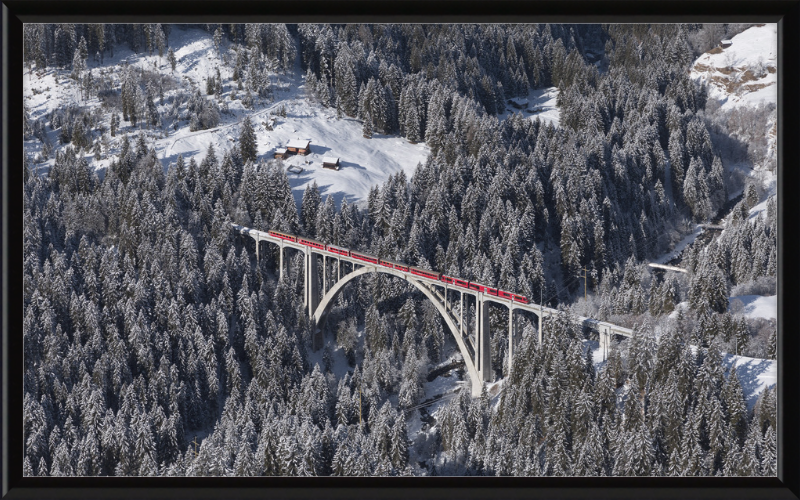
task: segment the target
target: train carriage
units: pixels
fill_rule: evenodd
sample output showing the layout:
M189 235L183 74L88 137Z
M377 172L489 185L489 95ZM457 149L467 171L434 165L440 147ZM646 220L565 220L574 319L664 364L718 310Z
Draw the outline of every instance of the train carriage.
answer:
M367 254L362 253L353 251L351 251L350 254L351 257L356 259L375 264L378 264L378 258L374 256Z
M469 288L469 283L468 281L448 276L441 274L441 281L445 282L445 283L454 285L459 286L465 288Z
M469 282L468 287L472 290L488 294L494 296L498 296L498 289L494 288L481 284L477 283Z
M298 239L298 243L316 248L322 250L326 250L326 246L324 243L308 238L304 238L302 237Z
M344 256L350 256L350 251L346 249L336 247L336 246L331 245L327 245L327 251L328 251L332 253Z
M412 274L434 280L439 280L442 274L432 271L426 270L411 266L409 266L409 272Z
M513 299L515 302L519 302L524 304L528 304L529 303L528 299L524 296L513 294Z
M385 259L379 259L379 264L385 267L402 271L408 272L409 268L407 265L393 261Z
M274 230L269 230L268 233L271 236L290 241L295 242L297 242L297 237L289 234Z

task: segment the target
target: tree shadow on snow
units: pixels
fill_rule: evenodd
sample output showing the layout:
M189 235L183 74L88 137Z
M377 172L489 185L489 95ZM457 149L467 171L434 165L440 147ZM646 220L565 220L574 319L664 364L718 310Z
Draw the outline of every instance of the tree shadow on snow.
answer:
M346 168L353 168L362 170L366 171L367 169L359 164L353 162L341 161L340 159L340 170L344 170Z
M745 396L748 407L752 408L758 398L761 382L759 382L758 377L768 371L772 366L772 360L756 359L752 359L744 363L740 363L735 367ZM734 355L726 354L723 360L723 365L727 370L732 366L734 359ZM775 384L771 384L766 387L770 387Z

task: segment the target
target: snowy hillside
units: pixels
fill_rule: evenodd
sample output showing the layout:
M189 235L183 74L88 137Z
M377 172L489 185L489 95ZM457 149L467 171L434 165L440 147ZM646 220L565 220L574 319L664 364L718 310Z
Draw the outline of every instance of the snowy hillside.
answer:
M418 163L424 162L429 151L425 143L411 144L401 137L376 134L370 139L363 138L361 122L347 117L336 118L335 111L305 99L304 79L297 63L294 71L286 74L270 73L274 97L248 110L242 103L243 92L233 93L237 88L230 67L223 64L228 43L224 41L220 53L216 51L212 38L203 29L174 27L168 39L177 59L175 71L165 87L163 105L156 100L159 113L168 113L175 94L199 90L204 94L206 78L219 69L223 82L222 96L229 111L222 110L218 127L191 132L187 121L179 121L177 130L167 126L166 137L125 122L115 137L110 138L109 148L98 161L89 150L83 152L90 166L101 172L110 164L110 155L116 153L121 134L147 133L154 141L157 155L167 169L181 154L187 162L191 156L199 163L205 156L209 146L213 144L218 156L235 147L240 125L245 116L251 116L257 133L258 158L266 161L272 159L276 149L293 139L311 140L311 153L306 156L293 156L285 161L286 168L296 164L304 170L298 174L288 174L298 206L306 186L316 181L323 199L332 194L338 207L346 195L350 203L365 200L371 187L382 184L393 174L402 170L410 178ZM70 104L93 107L101 104L97 97L82 101L77 83L70 79L66 71L50 70L42 74L26 72L24 82L25 101L32 119L45 118L55 109ZM108 78L111 88L119 88L121 74L126 65L141 71L169 71L168 58L134 52L121 45L112 56L106 56L102 65L88 64L95 78ZM327 156L339 157L341 167L339 171L322 169L322 158ZM32 159L41 152L41 142L33 139L26 142L26 152ZM58 132L52 129L47 136L57 151L66 147L58 143ZM53 165L55 153L51 153L47 161L40 162L35 168L45 170Z
M722 102L723 109L744 105L754 105L760 103L775 103L777 99L777 24L773 23L752 27L733 37L729 48L717 47L697 59L692 68L691 76L694 80L708 83L709 96Z

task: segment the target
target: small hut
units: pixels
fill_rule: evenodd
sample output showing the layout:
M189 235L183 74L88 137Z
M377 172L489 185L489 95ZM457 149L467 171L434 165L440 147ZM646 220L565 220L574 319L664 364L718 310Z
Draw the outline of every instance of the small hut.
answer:
M305 155L309 154L310 150L310 140L301 140L293 140L288 143L287 146L288 153L293 154L298 154Z
M720 41L720 47L725 48L727 48L731 46L732 45L732 41L729 39L725 39Z
M517 109L526 109L528 105L528 101L527 98L521 98L517 97L517 98L508 99L507 102L512 106Z
M284 159L288 156L287 149L285 148L277 148L274 154L274 158L279 159Z
M323 168L333 169L338 171L340 168L339 157L323 157L322 164Z

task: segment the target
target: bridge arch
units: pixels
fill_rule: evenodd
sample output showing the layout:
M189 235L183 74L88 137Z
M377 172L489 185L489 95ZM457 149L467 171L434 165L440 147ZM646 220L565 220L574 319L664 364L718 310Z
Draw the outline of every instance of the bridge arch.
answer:
M341 277L330 290L325 293L314 312L312 320L315 324L320 325L324 319L330 307L346 285L357 278L370 273L379 273L388 274L400 278L413 285L427 297L445 321L456 341L465 363L472 385L472 395L480 395L483 384L473 360L473 355L470 348L464 341L460 334L460 330L441 302L437 299L432 291L420 282L399 271L383 267L366 265Z

